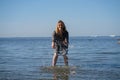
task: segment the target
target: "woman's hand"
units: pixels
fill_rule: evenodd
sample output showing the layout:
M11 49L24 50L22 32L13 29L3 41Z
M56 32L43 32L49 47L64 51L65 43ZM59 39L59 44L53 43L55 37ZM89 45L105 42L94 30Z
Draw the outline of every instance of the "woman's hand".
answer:
M63 44L68 47L68 43L65 41L63 41Z
M55 48L55 44L56 43L52 42L52 45L51 45L53 49Z

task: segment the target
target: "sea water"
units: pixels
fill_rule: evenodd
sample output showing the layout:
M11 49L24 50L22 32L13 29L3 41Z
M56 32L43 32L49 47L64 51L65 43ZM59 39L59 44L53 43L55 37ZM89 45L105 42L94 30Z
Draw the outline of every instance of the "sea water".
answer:
M13 38L0 38L0 80L53 80L56 78L59 80L64 80L63 76L59 76L55 77L54 73L46 73L41 70L41 67L47 66L51 66L52 58L54 50L51 48L51 37L15 37ZM119 36L115 37L103 36L94 37L88 36L88 37L83 36L81 37L70 37L69 49L68 54L69 62L69 66L74 66L75 70L69 74L65 80L120 80L120 45L118 42L120 39L120 37ZM64 65L64 61L62 56L59 56L57 63L57 65Z

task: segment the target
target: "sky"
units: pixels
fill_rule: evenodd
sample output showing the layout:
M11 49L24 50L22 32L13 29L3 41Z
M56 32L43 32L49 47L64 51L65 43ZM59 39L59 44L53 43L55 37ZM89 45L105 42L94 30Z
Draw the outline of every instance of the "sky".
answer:
M0 37L51 37L54 30L58 21L59 20L63 20L65 24L70 36L92 36L97 35L101 36L114 35L120 36L120 0L0 0Z

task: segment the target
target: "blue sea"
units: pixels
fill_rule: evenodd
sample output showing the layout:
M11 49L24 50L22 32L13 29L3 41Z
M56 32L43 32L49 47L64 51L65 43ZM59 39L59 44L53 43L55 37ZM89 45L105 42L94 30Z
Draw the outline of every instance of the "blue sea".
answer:
M82 36L80 37L70 37L70 41L68 54L69 62L69 66L74 66L74 71L69 74L66 79L61 78L64 76L57 76L57 79L55 79L54 74L47 72L49 73L45 73L44 71L42 71L41 67L47 66L51 66L52 58L54 50L51 48L51 37L24 37L4 38L0 38L0 80L120 80L120 36L111 37L109 36L100 36L96 37L88 36ZM57 65L64 65L63 57L61 56L59 56Z

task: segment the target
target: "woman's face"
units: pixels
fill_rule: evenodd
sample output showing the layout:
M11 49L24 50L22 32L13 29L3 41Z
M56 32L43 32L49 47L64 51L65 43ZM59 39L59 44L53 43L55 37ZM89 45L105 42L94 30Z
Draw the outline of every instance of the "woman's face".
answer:
M58 27L59 31L62 31L63 27L62 23L58 23Z

